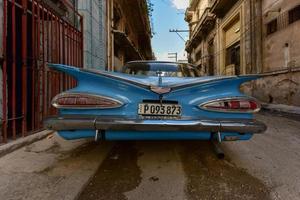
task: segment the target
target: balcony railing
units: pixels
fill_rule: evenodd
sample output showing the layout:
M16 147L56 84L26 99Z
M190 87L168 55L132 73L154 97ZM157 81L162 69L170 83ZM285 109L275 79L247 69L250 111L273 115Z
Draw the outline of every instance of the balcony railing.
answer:
M233 6L239 0L209 0L209 4L211 8L211 10L209 10L217 16L217 17L222 18Z
M196 6L199 1L200 0L190 0L189 5L189 7L193 10L194 10Z
M208 31L212 29L215 21L215 15L210 12L210 7L206 8L200 19L195 23L197 23L196 26L191 33L190 38L186 44L186 48L187 50L197 41L203 37Z

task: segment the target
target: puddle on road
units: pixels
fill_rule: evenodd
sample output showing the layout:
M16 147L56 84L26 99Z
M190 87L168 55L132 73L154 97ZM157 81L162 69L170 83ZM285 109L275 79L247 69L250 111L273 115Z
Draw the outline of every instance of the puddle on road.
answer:
M186 193L189 200L213 200L211 199L226 200L228 199L233 200L247 199L252 200L265 200L270 199L268 189L261 181L247 173L246 171L237 167L229 162L227 158L224 160L218 160L211 149L210 143L197 141L193 142L182 142L182 150L181 154L183 167L187 177Z
M141 172L138 166L137 167L138 152L135 148L134 142L119 142L111 151L98 170L96 174L81 194L79 198L81 200L123 200L127 199L124 193L133 189L138 186L141 180L140 176Z
M206 142L194 141L196 142L179 142L173 148L180 154L179 159L186 177L185 190L185 194L188 200L211 200L215 199L222 200L238 200L242 199L251 200L268 200L270 195L267 187L258 179L252 176L242 169L237 167L228 160L229 155L223 160L218 160L212 150L210 143ZM141 185L142 177L142 172L138 165L138 160L140 157L138 145L134 142L118 142L111 151L98 170L96 174L81 194L79 199L84 200L123 200L127 199L125 195L127 191L132 191ZM160 182L162 177L150 176L146 180L155 183ZM159 149L157 151L158 160L161 158ZM153 142L154 147L159 143ZM162 141L159 145L164 145ZM159 168L164 167L160 165ZM171 185L177 183L170 183ZM169 197L168 193L165 194Z

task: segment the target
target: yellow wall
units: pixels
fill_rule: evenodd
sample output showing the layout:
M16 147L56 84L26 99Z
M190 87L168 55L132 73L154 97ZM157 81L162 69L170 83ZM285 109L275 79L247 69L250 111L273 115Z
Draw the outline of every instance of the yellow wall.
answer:
M225 75L227 70L225 65L226 63L226 48L230 46L236 42L240 41L240 56L241 54L240 63L241 67L240 69L240 73L243 74L245 73L245 49L244 51L245 45L245 38L243 34L245 32L244 21L244 3L245 2L241 1L235 5L231 10L223 19L218 22L219 24L218 31L218 44L216 52L217 51L218 52L217 57L218 65L216 66L220 69L217 70L220 75Z

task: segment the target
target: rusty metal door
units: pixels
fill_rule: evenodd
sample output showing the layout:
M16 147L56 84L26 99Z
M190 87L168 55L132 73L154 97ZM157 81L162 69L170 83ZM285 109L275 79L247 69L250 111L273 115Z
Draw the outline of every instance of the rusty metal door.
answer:
M47 63L57 63L66 64L79 67L83 67L83 18L68 1L62 1L66 11L69 15L63 17L50 7L38 0L3 0L3 37L2 90L2 133L0 139L0 143L36 132L42 129L42 122L45 117L56 113L56 110L51 107L50 103L52 98L58 93L76 85L75 80L66 75L47 69Z

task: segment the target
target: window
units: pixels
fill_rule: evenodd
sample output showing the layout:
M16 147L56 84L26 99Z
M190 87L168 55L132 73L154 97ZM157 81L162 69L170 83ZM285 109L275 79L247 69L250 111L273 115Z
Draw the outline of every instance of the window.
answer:
M238 42L233 45L227 48L226 51L226 66L233 65L235 65L234 66L235 75L240 75L240 42Z
M277 19L275 19L271 21L267 24L267 35L272 34L272 33L276 32L278 27L277 26Z
M202 59L202 52L200 49L196 54L195 56L196 62Z
M115 7L114 8L113 14L114 12L113 21L114 27L112 28L119 30L120 26L121 18L121 14L119 9Z
M294 8L289 11L289 24L293 23L298 20L300 20L300 5L298 5L298 6Z

